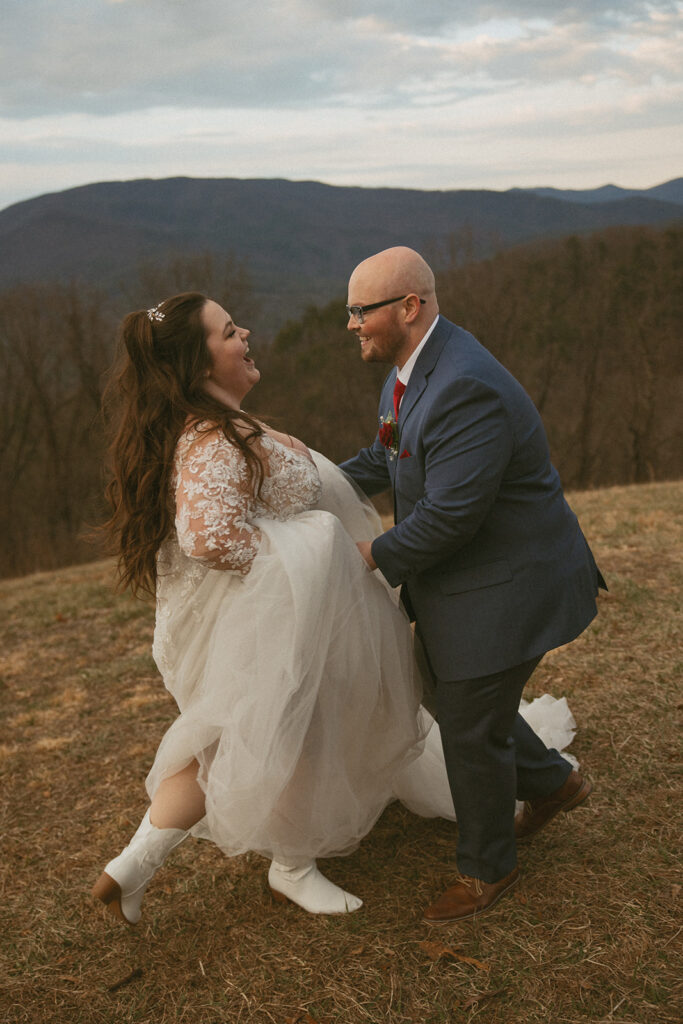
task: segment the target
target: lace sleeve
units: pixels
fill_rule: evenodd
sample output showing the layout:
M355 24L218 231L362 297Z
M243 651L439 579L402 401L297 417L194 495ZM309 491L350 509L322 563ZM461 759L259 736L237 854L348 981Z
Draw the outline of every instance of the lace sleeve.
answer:
M206 434L189 434L181 438L176 452L175 473L176 531L180 548L187 555L214 569L233 571L246 576L258 551L261 537L260 530L247 521L253 499L246 462L240 452L221 435L213 432Z

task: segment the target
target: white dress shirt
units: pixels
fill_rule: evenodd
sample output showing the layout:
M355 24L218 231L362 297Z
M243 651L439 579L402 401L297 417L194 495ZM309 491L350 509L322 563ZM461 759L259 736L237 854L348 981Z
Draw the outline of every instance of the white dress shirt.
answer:
M439 313L437 315L424 336L414 351L398 373L398 380L405 385L407 385L416 362L424 346L435 328L439 318Z

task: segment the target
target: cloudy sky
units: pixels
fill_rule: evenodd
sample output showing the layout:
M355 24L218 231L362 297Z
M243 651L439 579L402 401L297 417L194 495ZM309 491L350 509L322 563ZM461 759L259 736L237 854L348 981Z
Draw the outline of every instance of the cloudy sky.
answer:
M275 0L3 0L0 40L0 208L28 197L94 181L182 175L315 179L334 184L438 189L528 186L593 187L612 182L627 187L648 187L683 174L683 1L626 0Z

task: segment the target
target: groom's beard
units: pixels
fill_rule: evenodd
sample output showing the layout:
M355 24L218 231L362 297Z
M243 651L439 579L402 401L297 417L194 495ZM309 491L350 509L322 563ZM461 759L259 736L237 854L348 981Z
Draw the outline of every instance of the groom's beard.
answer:
M366 362L375 362L400 365L405 361L400 359L401 353L409 344L409 336L397 322L391 323L379 323L375 329L370 321L354 332L360 344L361 358Z

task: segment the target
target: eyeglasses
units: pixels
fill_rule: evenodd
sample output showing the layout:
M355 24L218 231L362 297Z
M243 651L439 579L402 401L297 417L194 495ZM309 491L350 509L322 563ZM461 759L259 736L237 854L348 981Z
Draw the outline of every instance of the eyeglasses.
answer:
M401 301L409 296L405 295L362 306L360 305L346 305L346 310L349 318L354 317L359 325L363 325L365 321L365 314L368 312L396 302ZM425 300L419 298L420 304L425 304Z

